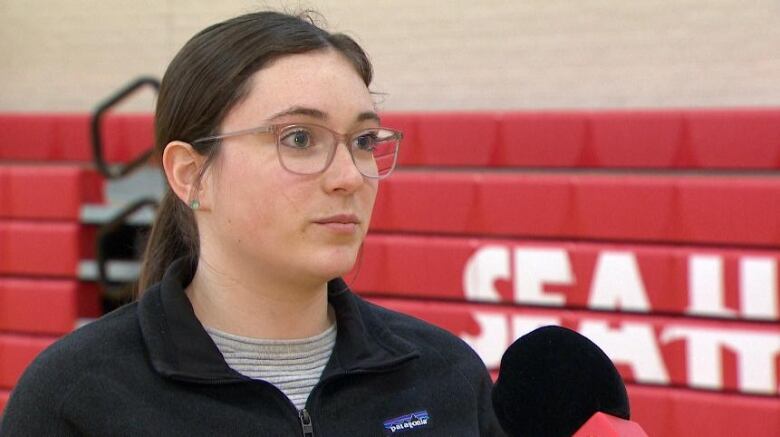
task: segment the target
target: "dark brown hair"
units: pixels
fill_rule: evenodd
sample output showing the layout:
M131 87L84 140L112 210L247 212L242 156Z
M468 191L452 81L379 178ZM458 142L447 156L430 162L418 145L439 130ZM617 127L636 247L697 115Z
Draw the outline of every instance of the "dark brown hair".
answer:
M353 39L343 34L327 32L315 24L311 14L290 15L276 12L259 12L239 16L211 26L201 31L188 41L171 62L162 80L157 102L155 120L156 139L155 155L159 160L168 142L178 140L190 143L196 139L217 134L224 117L249 93L251 76L273 60L283 56L331 48L344 55L352 64L368 87L372 78L372 67L364 51ZM181 257L190 257L194 262L199 256L198 231L192 210L168 189L157 213L143 258L138 285L139 293L161 279L165 270L172 261ZM198 153L206 156L205 164L200 170L200 176L217 155L219 150L219 142L204 142L193 146Z

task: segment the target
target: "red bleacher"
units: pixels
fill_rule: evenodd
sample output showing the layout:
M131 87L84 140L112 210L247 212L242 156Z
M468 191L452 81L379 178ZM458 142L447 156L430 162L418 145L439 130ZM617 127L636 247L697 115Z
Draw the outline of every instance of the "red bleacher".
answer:
M762 436L772 436L780 427L780 404L776 398L752 396L737 396L721 393L657 387L628 384L627 388L631 404L632 420L641 424L648 436Z
M10 396L10 391L6 390L0 389L0 410L1 412L4 408L6 403L7 403Z
M0 149L0 160L8 161L63 162L91 162L93 154L90 139L90 115L84 114L0 114L0 137L4 145ZM148 115L127 114L107 117L104 125L106 149L104 158L111 163L127 162L153 145L154 139L152 118Z
M13 334L6 334L0 333L0 387L7 389L12 388L22 373L25 368L39 353L56 340L56 337L44 336L33 336Z
M484 305L462 302L445 302L403 299L371 298L374 303L421 318L457 334L468 342L483 357L490 368L498 368L502 354L515 338L514 334L534 325L556 324L582 332L603 348L608 355L618 360L617 366L626 382L678 386L690 386L715 390L770 395L776 395L780 369L774 368L771 374L740 379L740 367L735 361L725 363L723 377L707 385L688 372L685 340L689 338L703 342L710 340L696 338L696 333L728 331L729 338L724 338L724 342L739 360L760 360L760 352L737 353L739 347L771 350L771 345L776 343L777 325L717 320L686 319L653 315L620 314L600 311L545 309L518 306ZM708 365L717 366L716 362L708 357L701 357ZM740 341L754 341L752 345L740 344ZM773 366L776 359L770 356L764 360L771 360Z
M0 166L0 187L4 187L0 194L0 218L44 220L78 220L81 206L88 203L102 203L102 182L98 173L80 166L44 166L28 165L10 165Z
M366 295L399 298L557 306L580 309L585 308L685 316L690 313L715 318L740 318L780 322L776 301L774 309L763 303L771 300L773 290L770 284L749 294L742 294L739 283L763 274L752 266L780 265L780 250L702 248L693 246L650 245L531 240L527 239L496 239L411 235L369 234L364 244L359 270L348 279L354 289ZM543 262L548 265L555 264L570 273L570 280L551 284L554 292L566 297L564 301L554 305L524 293L519 282L535 265L518 265L516 259L521 255L540 259L541 253L554 258ZM635 270L635 276L628 278L622 276L624 283L632 282L643 291L646 298L646 306L631 305L612 308L597 304L594 290L600 284L614 282L616 276L608 268L615 266ZM723 279L722 300L731 312L719 313L712 308L696 309L693 295L701 288L691 284L693 276L705 268L699 262L715 263L721 267L720 272L712 272L713 280ZM487 278L470 277L470 272L478 272L482 262L498 270ZM492 285L486 291L485 280Z
M356 274L347 277L356 291L379 303L432 321L470 342L494 372L502 352L513 339L540 323L559 323L590 334L610 354L627 381L635 420L651 435L679 436L703 433L714 437L774 435L780 421L780 292L780 109L736 110L577 111L488 113L384 113L383 124L405 131L398 172L381 183L372 224ZM92 168L88 115L32 114L0 114L0 411L23 368L46 345L75 326L81 318L98 314L97 285L78 280L79 262L94 257L95 226L79 223L81 206L103 202L103 182ZM121 115L105 120L105 157L110 162L127 162L153 144L152 123L149 115Z
M780 179L776 177L729 177L630 175L529 174L470 172L431 172L399 171L384 183L379 192L372 222L373 231L429 233L657 242L737 244L765 246L780 246Z
M0 219L0 275L20 275L66 277L73 278L77 275L79 260L91 258L94 251L94 228L79 225L77 222L55 221L21 221Z
M589 112L583 111L498 113L391 113L383 115L383 124L404 130L404 144L399 163L406 166L525 167L556 168L733 169L770 170L780 169L780 109L756 109L748 110L606 111ZM0 149L0 159L38 161L90 161L92 156L89 135L89 116L78 114L1 114L0 119L0 134L6 146ZM127 162L153 144L153 127L150 115L125 115L106 119L106 159L111 162Z
M100 204L103 200L103 180L89 164L92 158L87 115L55 114L0 114L0 236L0 411L4 407L13 386L25 368L34 357L60 336L73 330L82 318L87 319L99 316L102 310L97 286L77 280L79 260L94 258L94 227L79 224L83 204ZM112 136L122 135L131 139L126 120L109 120ZM128 159L133 151L112 150L109 155L113 161ZM143 131L149 131L149 116L142 116Z
M99 305L98 289L94 284L82 283L75 280L16 278L0 278L0 332L7 332L52 335L62 335L71 331L81 318L88 318L100 315L101 309Z
M722 110L610 111L590 112L580 111L497 113L390 114L382 118L385 125L401 128L405 132L404 151L399 162L403 165L486 167L561 167L687 169L780 169L780 110L772 109Z

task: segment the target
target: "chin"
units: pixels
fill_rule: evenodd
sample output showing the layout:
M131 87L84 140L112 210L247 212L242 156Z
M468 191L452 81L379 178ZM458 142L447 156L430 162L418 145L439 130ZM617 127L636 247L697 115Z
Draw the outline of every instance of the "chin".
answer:
M317 265L318 276L322 277L328 280L345 275L353 269L359 252L359 248L351 248L348 250L346 248L339 250L334 250L326 251L320 256L318 260L314 261Z

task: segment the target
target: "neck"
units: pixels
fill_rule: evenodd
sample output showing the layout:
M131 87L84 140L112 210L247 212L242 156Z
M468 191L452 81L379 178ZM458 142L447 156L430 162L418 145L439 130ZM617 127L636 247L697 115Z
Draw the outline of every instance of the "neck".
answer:
M328 317L327 283L315 284L294 283L264 272L254 266L249 273L241 270L240 264L211 262L202 252L194 278L186 291L198 319L204 325L224 332L247 337L270 339L291 339L308 337L321 333L333 323Z

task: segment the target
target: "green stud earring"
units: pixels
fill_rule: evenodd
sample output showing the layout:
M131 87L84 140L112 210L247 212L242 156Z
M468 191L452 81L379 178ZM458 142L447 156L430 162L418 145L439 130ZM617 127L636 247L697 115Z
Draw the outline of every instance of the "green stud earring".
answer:
M192 200L190 204L190 208L193 210L197 210L199 208L200 204L198 200L196 199L194 200Z

